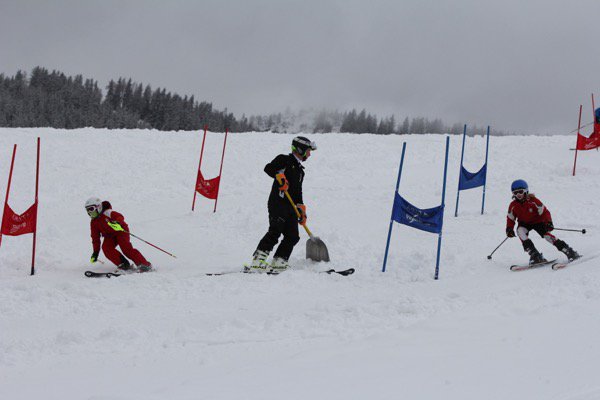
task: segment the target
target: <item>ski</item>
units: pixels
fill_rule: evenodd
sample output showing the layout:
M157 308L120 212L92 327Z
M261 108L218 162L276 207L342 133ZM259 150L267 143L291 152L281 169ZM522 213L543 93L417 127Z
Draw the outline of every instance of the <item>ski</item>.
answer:
M116 277L124 275L128 275L135 274L152 272L153 270L145 272L141 272L137 268L129 270L117 270L110 272L103 272L85 271L84 276L91 278L107 278Z
M351 275L355 272L355 268L350 268L345 270L339 270L331 269L324 271L320 271L317 273L333 274L337 274L343 276L347 276ZM226 272L210 273L206 273L206 276L220 276L224 275L241 273L244 274L250 274L249 272L241 271L228 271ZM268 271L263 273L251 273L258 275L264 274L269 275L279 275L279 272Z
M103 272L85 271L84 275L87 277L92 278L108 278L121 276L123 274L116 272Z
M217 276L233 274L246 274L265 275L277 275L280 273L270 271L258 273L253 273L245 271L239 271L235 270L237 271L229 271L213 273L207 273L204 275L209 276Z
M519 271L537 268L553 264L558 260L556 259L552 259L554 260L550 260L543 262L531 264L521 264L511 265L510 268L511 271Z
M342 270L338 270L332 269L325 271L321 271L320 273L332 274L333 273L338 274L344 276L346 276L354 274L355 270L354 268L348 268L350 269Z
M580 257L572 261L560 262L554 263L552 264L552 268L553 270L557 270L562 269L574 263L579 263L577 262L583 261L581 255Z

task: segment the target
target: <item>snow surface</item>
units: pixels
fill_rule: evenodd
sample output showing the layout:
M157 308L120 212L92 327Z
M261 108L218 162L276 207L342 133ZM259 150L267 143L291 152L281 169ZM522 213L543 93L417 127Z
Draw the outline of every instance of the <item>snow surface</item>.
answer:
M261 133L229 135L217 213L212 212L213 202L199 196L194 214L190 211L201 136L191 132L25 129L0 129L0 194L4 196L13 142L19 145L9 204L20 214L33 202L35 137L42 137L37 275L29 277L31 235L3 238L0 254L0 399L98 399L540 399L585 400L600 398L598 367L600 363L600 279L598 243L600 182L600 153L593 151L579 153L577 177L571 175L575 137L491 137L486 214L480 215L481 188L462 192L459 218L454 217L461 138L452 136L440 280L433 280L437 236L395 224L386 274L381 269L402 143L408 141L400 192L413 204L426 209L440 204L445 136L309 135L320 147L306 163L305 196L311 230L327 243L332 260L328 267L305 260L305 234L290 260L296 269L279 276L233 274L208 278L204 273L239 269L249 258L267 227L266 202L272 180L261 170L276 154L288 152L291 135ZM503 240L510 181L523 177L551 210L556 227L587 228L588 234L556 232L589 260L556 272L548 268L519 272L509 272L508 265L528 260L516 238L509 241L489 261L485 257ZM123 213L134 233L178 255L175 260L138 241L132 241L158 269L153 273L109 279L84 278L91 252L89 221L82 204L91 195L110 200L114 209ZM217 175L223 134L209 133L202 167L206 179ZM477 171L484 160L485 139L467 138L465 167ZM349 277L313 273L330 267L342 269L352 266L358 271ZM548 258L560 255L549 244L534 236L534 242Z

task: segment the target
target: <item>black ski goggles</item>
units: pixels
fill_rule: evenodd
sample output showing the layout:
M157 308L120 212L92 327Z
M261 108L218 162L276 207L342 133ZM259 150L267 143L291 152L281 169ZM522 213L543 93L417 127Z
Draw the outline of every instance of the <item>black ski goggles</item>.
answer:
M513 191L512 190L513 195L521 195L526 193L526 190L524 189L517 189Z

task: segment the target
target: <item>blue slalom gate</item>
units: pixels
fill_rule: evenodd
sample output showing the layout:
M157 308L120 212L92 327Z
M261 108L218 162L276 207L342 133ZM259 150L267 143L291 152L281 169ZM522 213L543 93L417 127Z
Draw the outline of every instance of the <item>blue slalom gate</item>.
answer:
M484 213L484 209L486 189L489 143L490 129L489 125L487 128L486 151L484 164L479 171L472 173L465 169L463 165L467 124L464 125L460 169L456 203L455 214L457 218L458 212L460 191L479 187L483 186L481 213L482 215Z
M427 209L421 209L411 204L398 193L401 178L406 147L406 142L403 143L401 158L396 187L394 195L394 200L387 239L383 264L382 272L386 272L386 267L392 230L394 221L420 230L438 234L438 239L436 263L434 279L438 280L442 235L443 219L444 215L446 183L449 147L449 138L447 135L446 139L445 160L444 165L442 199L440 206Z

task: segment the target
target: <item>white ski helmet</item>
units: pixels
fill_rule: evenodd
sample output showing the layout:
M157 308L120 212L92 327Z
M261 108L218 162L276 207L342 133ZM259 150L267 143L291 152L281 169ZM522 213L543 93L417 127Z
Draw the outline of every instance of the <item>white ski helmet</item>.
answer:
M95 218L99 216L102 211L102 202L99 198L95 197L90 197L85 203L85 208L88 214L91 218Z

